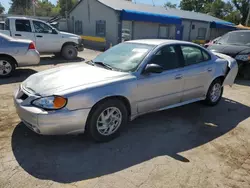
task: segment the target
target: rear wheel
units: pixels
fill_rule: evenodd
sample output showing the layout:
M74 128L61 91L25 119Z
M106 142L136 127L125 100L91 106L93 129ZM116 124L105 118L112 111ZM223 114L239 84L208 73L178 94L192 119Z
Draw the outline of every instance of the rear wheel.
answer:
M5 57L0 57L0 77L8 77L12 75L12 74L15 70L16 66L15 67L15 63L11 58Z
M64 58L68 60L72 60L77 58L78 54L78 52L75 46L71 44L67 44L69 45L65 45L62 49L61 53Z
M208 90L205 101L205 104L212 106L213 106L217 105L220 101L222 97L223 92L223 88L221 79L217 79L213 81Z
M109 141L113 139L118 136L121 129L127 122L128 120L128 114L127 110L125 106L121 101L113 99L111 99L105 101L97 106L95 108L91 114L88 123L88 131L94 140L98 141L99 142L104 142Z

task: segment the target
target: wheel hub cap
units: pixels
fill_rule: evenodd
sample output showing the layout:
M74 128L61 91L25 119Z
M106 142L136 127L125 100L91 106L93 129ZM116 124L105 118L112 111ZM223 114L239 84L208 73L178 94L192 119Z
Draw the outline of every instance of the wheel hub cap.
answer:
M0 75L6 75L10 73L12 69L12 68L9 62L8 62L4 60L1 61L0 59Z
M221 92L221 85L218 83L216 83L213 87L211 91L210 96L212 102L215 102L220 98L222 90Z
M98 132L102 135L107 136L112 134L120 127L122 120L122 114L121 112L118 108L114 107L110 107L106 109L100 114L100 115L97 120L97 124L96 124Z

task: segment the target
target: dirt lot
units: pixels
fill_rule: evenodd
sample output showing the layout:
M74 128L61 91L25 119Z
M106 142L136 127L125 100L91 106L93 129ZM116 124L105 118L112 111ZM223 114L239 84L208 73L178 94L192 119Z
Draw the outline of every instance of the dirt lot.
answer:
M13 78L0 80L0 187L19 187L23 188L46 187L54 188L59 187L110 188L114 187L125 188L139 187L144 188L164 187L179 188L197 187L202 188L209 187L229 187L250 188L250 182L250 88L250 81L239 81L231 88L226 86L222 102L217 107L206 107L199 103L193 104L178 108L143 116L130 123L126 129L119 138L108 143L100 144L94 143L83 135L75 136L40 136L32 132L21 123L15 111L12 99L13 90L28 76L36 72L57 66L65 65L67 62L47 56L42 58L42 65L38 67L29 67L18 70ZM86 59L94 57L98 52L87 50L80 54ZM80 57L77 61L81 61Z

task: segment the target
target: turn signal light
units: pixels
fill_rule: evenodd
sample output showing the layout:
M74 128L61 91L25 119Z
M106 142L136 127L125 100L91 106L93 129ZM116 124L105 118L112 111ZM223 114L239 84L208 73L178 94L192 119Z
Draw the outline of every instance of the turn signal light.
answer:
M59 109L65 106L67 102L68 101L64 98L59 96L55 96L53 103L55 105L53 105L55 109Z

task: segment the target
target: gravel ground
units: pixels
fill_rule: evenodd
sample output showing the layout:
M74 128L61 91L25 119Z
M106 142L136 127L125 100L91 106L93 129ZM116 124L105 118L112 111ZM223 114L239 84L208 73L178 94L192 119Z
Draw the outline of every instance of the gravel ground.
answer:
M123 188L132 188L136 187L145 188L158 188L162 187L179 188L197 187L202 188L218 187L249 188L250 184L250 93L250 81L239 81L232 87L226 87L221 103L215 107L208 107L197 103L161 112L145 115L135 120L129 124L120 137L108 143L98 144L93 142L83 135L73 136L40 136L32 132L21 123L15 111L12 99L13 92L20 82L35 72L70 63L80 63L83 59L79 58L76 62L68 62L45 55L41 60L41 66L20 68L12 78L0 80L0 187L19 187L23 188L46 187L54 188L61 187L108 188L116 187ZM79 55L85 59L93 59L99 52L86 50Z

